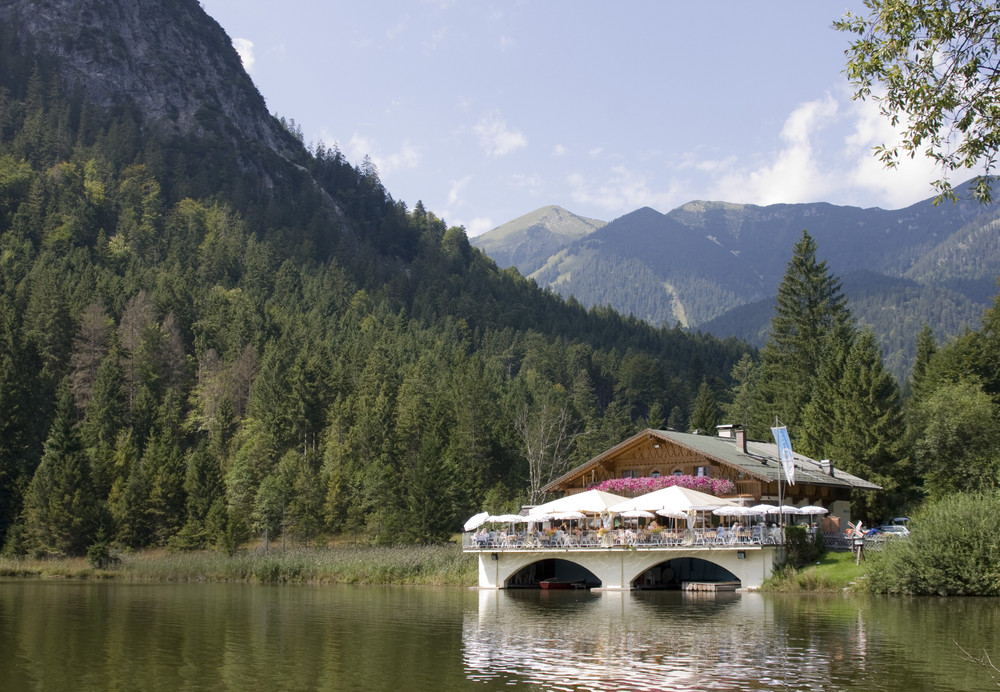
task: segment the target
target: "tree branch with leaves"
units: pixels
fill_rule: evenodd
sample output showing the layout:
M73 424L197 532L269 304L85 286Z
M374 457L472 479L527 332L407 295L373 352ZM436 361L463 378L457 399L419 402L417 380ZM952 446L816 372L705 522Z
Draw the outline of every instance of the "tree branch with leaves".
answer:
M958 199L948 179L948 173L980 167L984 173L974 179L971 195L984 203L991 201L990 185L1000 140L1000 7L986 0L962 0L946 2L927 0L865 0L867 16L848 12L833 28L856 36L845 53L848 59L846 72L857 100L874 100L893 127L904 127L901 143L876 146L876 155L888 168L895 168L903 155L913 159L920 152L934 161L943 171L942 178L932 183L940 199Z

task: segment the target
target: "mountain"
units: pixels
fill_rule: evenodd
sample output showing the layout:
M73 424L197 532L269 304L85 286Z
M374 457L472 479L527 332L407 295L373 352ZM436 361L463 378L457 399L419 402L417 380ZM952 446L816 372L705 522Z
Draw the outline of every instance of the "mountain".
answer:
M551 256L566 245L590 234L604 226L606 222L575 215L558 206L546 206L517 218L470 240L472 244L485 252L501 266L515 266L526 277L546 263Z
M267 111L264 100L244 70L239 57L224 30L203 12L198 1L182 0L172 3L80 2L76 0L5 0L0 6L0 18L5 26L18 29L24 55L40 50L57 61L68 92L79 89L90 104L102 107L128 106L137 110L145 127L172 134L197 135L228 130L241 136L240 144L256 143L284 156L294 155L300 148L291 135Z
M750 348L737 341L658 328L605 308L585 309L498 265L418 201L413 207L392 198L369 160L353 166L336 148L306 147L292 125L270 115L222 29L192 0L0 0L0 542L7 553L79 554L101 536L122 547L237 548L251 536L287 532L302 542L336 531L383 543L444 539L481 507L501 511L524 501L524 492L646 427L661 427L667 414L682 422L702 380L724 390L732 367ZM526 458L549 432L570 441L556 457ZM544 222L590 223L553 208Z
M793 245L806 229L817 241L820 259L826 260L831 271L842 278L857 317L877 332L898 376L904 374L917 332L926 320L940 339L975 323L996 288L994 278L1000 274L1000 204L983 205L969 200L938 205L928 200L900 210L865 209L821 203L760 206L694 201L665 214L646 207L622 216L585 237L564 243L529 277L586 305L607 305L655 324L680 324L722 336L738 336L760 346L771 313L756 306L770 302L783 275Z

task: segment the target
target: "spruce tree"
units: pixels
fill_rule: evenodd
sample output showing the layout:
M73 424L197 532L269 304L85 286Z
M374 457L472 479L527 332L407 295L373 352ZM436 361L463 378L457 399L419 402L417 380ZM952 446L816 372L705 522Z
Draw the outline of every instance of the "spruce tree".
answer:
M906 494L912 482L906 445L906 431L899 391L895 379L884 367L876 339L871 331L865 330L857 338L846 359L840 385L840 395L835 399L829 424L831 435L828 455L849 472L858 475L882 486L883 491L855 495L851 514L873 521L883 519L901 499L900 493Z
M719 412L712 389L707 381L703 380L693 403L689 423L690 428L705 434L714 434L719 418Z
M830 330L853 323L839 279L829 273L825 261L817 261L815 240L804 230L801 239L795 246L778 291L775 310L766 344L761 353L761 386L763 422L758 422L752 432L756 436L767 436L766 422L772 424L775 417L788 427L794 440L795 432L802 420L803 412L811 397L816 376L821 366L825 336Z
M927 370L929 364L937 349L937 345L930 327L925 323L917 338L916 347L916 356L912 369L909 384L909 389L913 396L919 398L928 393L926 384Z
M98 520L98 508L92 486L89 465L81 444L75 420L76 411L69 380L65 378L59 388L56 415L48 438L45 442L43 456L28 488L25 505L25 520L30 549L38 555L82 555L95 536Z
M734 383L730 391L732 399L725 407L727 422L741 425L745 430L749 430L751 426L751 421L758 406L758 388L757 383L758 367L750 354L744 354L738 362L732 367L731 376Z
M842 324L828 333L824 339L823 357L813 385L811 396L803 411L801 424L796 431L796 448L803 453L814 458L822 458L830 456L830 447L835 431L832 423L835 413L835 408L845 393L842 382L848 358L854 342L854 331L847 324Z

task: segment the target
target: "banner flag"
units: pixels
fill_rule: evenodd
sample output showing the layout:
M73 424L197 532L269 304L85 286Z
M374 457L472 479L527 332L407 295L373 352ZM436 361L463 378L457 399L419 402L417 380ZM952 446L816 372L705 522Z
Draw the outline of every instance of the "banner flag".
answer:
M790 485L795 483L794 457L787 429L786 427L772 427L772 432L778 446L779 457L786 476L787 481Z

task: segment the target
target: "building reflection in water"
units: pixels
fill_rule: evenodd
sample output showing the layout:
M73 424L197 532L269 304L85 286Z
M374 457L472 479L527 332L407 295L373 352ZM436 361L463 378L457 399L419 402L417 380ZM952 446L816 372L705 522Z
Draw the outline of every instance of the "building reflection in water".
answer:
M810 631L803 613L787 612L786 604L758 594L703 594L677 591L596 593L584 591L486 590L479 592L479 612L466 611L463 627L463 660L469 680L539 685L544 688L620 690L651 689L681 690L803 688L849 678L866 656L864 624L859 612L850 619L854 632L844 632L843 646L832 646L827 633Z

